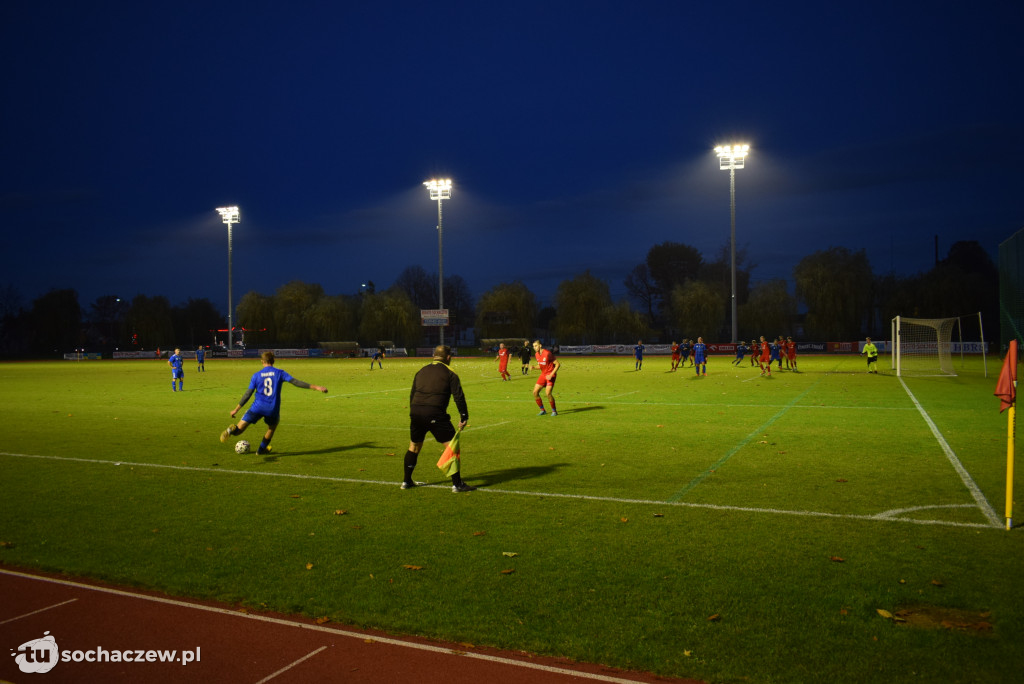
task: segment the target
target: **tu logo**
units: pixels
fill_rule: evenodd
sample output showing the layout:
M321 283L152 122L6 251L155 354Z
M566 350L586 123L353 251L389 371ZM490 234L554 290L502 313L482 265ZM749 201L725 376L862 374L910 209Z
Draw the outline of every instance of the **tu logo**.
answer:
M45 673L50 671L57 663L59 659L59 651L54 638L48 631L44 631L44 637L21 644L16 651L11 653L23 673Z

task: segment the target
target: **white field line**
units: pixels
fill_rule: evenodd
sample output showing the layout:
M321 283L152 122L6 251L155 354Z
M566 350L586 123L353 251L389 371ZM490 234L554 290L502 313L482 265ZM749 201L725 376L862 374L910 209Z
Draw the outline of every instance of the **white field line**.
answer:
M994 527L1003 528L1003 523L948 444L935 424L901 377L899 381L923 418L951 464L974 499L978 507Z
M329 424L311 424L289 423L295 427L310 428L327 428L345 430L362 430L367 429L368 425L351 425ZM466 429L474 431L486 429L507 424L512 421L502 421L497 423L481 425L479 426L469 423ZM386 430L408 432L408 426L403 427L395 426L372 426L372 430Z
M68 580L38 576L0 568L0 574L109 594L243 619L323 633L335 636L339 635L364 641L372 641L416 650L469 658L525 669L565 675L585 680L605 682L613 684L637 684L637 680L572 670L496 656L419 643L325 626L245 613L229 609L193 603L167 598L134 593L128 591L85 584ZM305 658L315 655L320 649L309 654ZM276 676L285 670L281 670L270 676Z
M359 392L332 394L327 395L328 399L336 398L353 397L375 394L398 392L409 392L410 389L407 385L406 387Z
M609 404L616 405L639 405L651 407L665 406L670 407L731 408L754 408L777 409L788 408L785 404L781 405L763 404L709 404L705 402L660 402L638 401L617 401L611 402L606 399L595 399L591 400L575 399L571 401L559 399L559 403L571 406L579 406ZM788 407L790 410L801 409L822 409L848 411L852 410L889 411L914 411L912 407L858 406L828 405L814 405L805 404ZM523 403L523 399L476 399L473 403Z
M634 391L625 393L611 396L607 397L607 399L613 399L638 393L641 390L636 390Z
M871 515L842 514L822 512L707 504L688 502L670 502L653 500L542 492L507 490L488 487L477 490L486 494L494 493L516 496L542 497L599 502L617 503L752 513L763 513L804 517L874 521L896 521L916 524L974 528L993 528L991 524L957 522L896 517L899 511L885 511ZM379 485L394 488L398 487L398 482L289 473L244 470L121 461L0 452L0 456L61 462L162 469L189 472L217 473L235 475L286 478L301 480ZM434 485L424 485L425 488L449 489L448 483ZM954 508L958 505L932 506L928 508ZM996 521L995 527L1002 530L1002 522Z

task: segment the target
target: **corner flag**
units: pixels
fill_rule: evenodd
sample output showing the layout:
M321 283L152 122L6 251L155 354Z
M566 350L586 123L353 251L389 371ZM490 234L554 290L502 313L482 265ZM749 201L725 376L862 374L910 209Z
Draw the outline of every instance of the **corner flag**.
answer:
M999 397L1001 402L1000 413L1015 404L1017 373L1017 359L1018 353L1017 344L1017 340L1012 340L1009 344L1009 349L1004 361L1002 369L999 377L994 395Z
M459 472L460 466L460 443L461 429L459 429L446 447L437 463L437 467L442 470L445 476L449 477L454 474Z
M1006 530L1013 528L1012 515L1014 463L1015 429L1015 407L1018 349L1018 343L1015 339L1010 341L1008 352L1004 361L994 395L999 397L1001 402L1000 413L1008 408L1007 453L1006 497L1005 506Z

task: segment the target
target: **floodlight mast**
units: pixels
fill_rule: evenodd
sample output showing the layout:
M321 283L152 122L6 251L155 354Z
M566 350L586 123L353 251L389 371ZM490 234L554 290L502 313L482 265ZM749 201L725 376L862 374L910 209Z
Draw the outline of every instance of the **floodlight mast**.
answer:
M718 146L714 149L720 159L720 170L730 170L730 226L731 278L731 298L732 342L736 343L738 339L737 305L736 262L735 192L735 170L744 168L746 158L750 146L746 144Z
M238 206L225 207L217 208L216 211L220 213L222 220L228 227L228 341L228 351L233 350L233 312L232 289L232 225L239 222L240 214Z
M434 179L423 183L427 187L430 199L437 201L438 211L438 220L437 229L438 233L439 291L439 309L444 309L443 294L443 233L442 210L442 201L451 198L452 188L452 179ZM444 346L444 324L439 326L439 344Z

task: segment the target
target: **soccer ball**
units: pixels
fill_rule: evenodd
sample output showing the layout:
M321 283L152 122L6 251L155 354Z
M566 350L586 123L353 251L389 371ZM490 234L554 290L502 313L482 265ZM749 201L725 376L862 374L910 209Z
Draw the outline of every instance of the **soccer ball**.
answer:
M243 454L249 452L250 448L250 443L246 440L239 440L235 446L235 452L239 454Z

